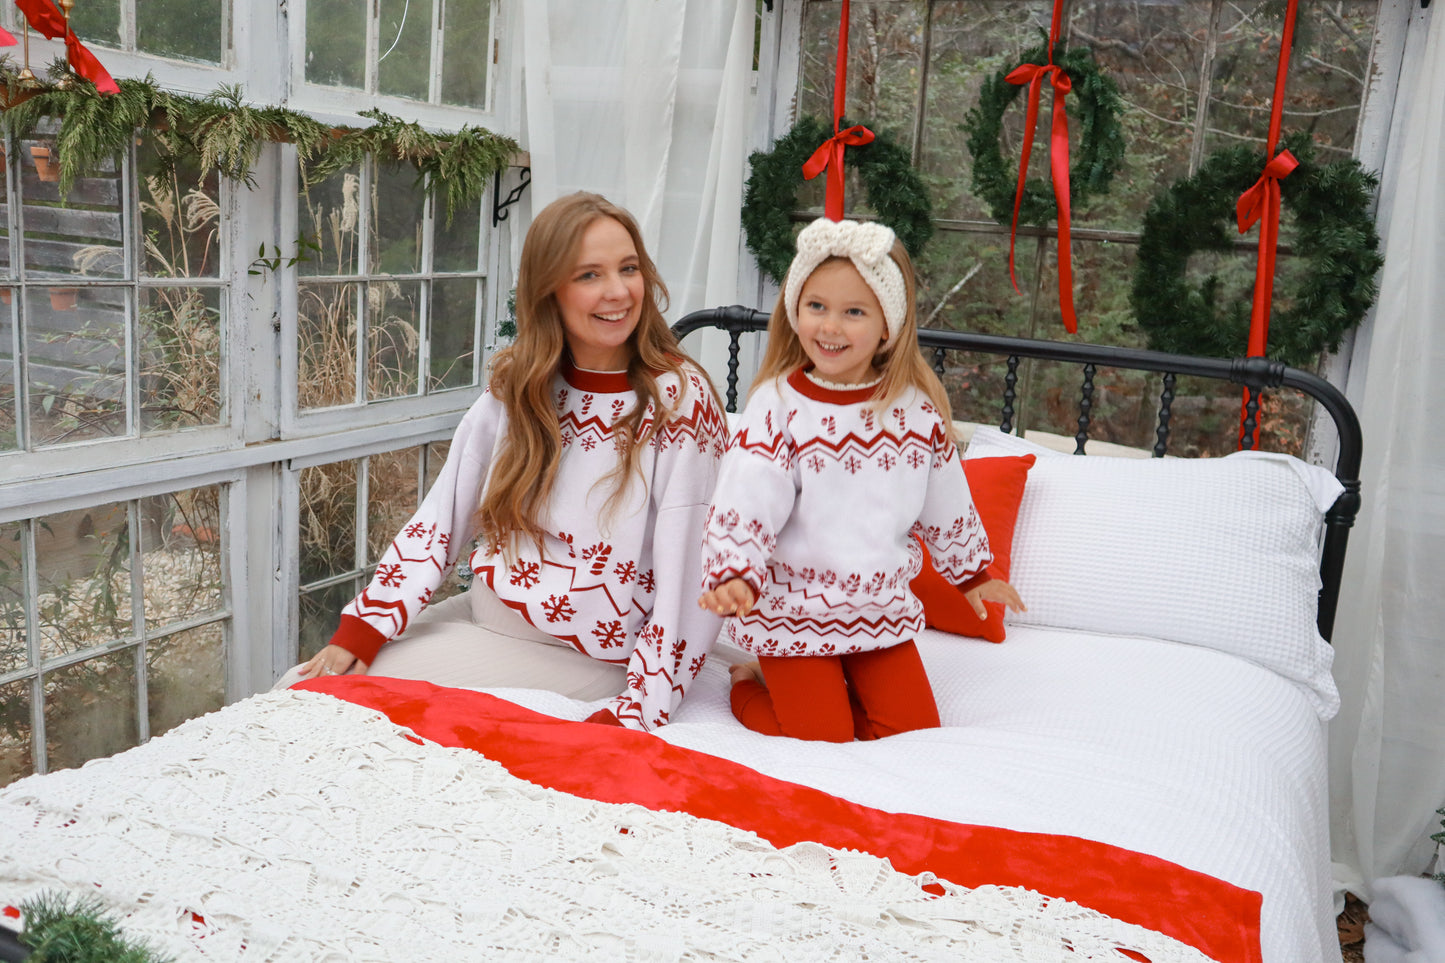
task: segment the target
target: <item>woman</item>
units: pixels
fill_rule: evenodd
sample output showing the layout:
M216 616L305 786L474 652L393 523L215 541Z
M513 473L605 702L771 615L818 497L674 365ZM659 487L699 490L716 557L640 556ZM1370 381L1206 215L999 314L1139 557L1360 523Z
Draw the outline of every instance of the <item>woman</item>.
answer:
M517 283L515 343L495 355L488 389L460 422L441 473L420 507L386 551L370 584L344 610L332 642L299 669L301 677L360 671L465 686L546 688L586 701L613 696L590 720L649 730L667 723L718 634L720 619L694 605L700 583L699 545L727 432L715 390L702 369L685 356L659 312L667 294L631 215L599 196L580 192L552 203L535 218L524 243ZM422 612L443 577L476 538L469 562L475 576L469 592Z

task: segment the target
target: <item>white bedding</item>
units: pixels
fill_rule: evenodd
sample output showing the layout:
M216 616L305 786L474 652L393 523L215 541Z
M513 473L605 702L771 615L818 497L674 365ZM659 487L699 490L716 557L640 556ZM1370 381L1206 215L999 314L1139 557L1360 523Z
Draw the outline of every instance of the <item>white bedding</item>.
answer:
M667 741L744 763L765 774L817 788L864 805L962 822L1084 837L1162 858L1263 894L1261 936L1265 963L1313 963L1340 960L1331 910L1323 725L1301 689L1258 665L1214 650L1174 643L1014 626L1001 646L929 631L919 641L946 728L904 734L881 742L834 745L765 737L743 729L727 710L725 658L710 660L672 725L660 732ZM505 697L558 717L583 718L590 707L546 693L509 690Z

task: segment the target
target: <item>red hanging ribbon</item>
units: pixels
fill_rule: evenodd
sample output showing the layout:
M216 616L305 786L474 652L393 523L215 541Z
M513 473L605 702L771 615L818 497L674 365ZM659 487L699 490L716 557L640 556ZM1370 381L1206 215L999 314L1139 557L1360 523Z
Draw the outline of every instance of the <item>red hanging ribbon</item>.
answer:
M1070 232L1068 128L1064 97L1072 90L1072 82L1062 68L1052 63L1052 50L1047 65L1023 64L1005 76L1011 84L1028 86L1025 128L1010 239L1009 272L1015 290L1019 292L1015 272L1015 244L1019 213L1024 191L1043 80L1048 77L1054 90L1050 139L1050 169L1056 202L1059 239L1058 266L1061 314L1066 330L1073 334L1077 329L1077 320L1073 303Z
M1248 356L1262 356L1266 353L1270 308L1272 299L1281 203L1279 181L1298 166L1298 160L1286 150L1276 154L1282 120L1283 98L1299 0L1288 0L1286 9L1272 100L1271 116L1265 154L1269 159L1259 180L1241 195L1237 203L1237 217L1241 234L1257 220L1261 223L1247 352ZM1246 387L1241 415L1241 426L1247 420L1249 391ZM1259 426L1257 422L1250 443L1258 445Z
M113 78L99 61L69 28L66 19L50 0L15 0L16 4L25 14L27 21L46 38L53 39L63 36L71 66L77 74L92 82L101 94L116 94L119 89Z
M874 132L860 124L835 133L816 150L802 168L805 179L812 179L826 169L828 173L825 196L825 214L830 220L838 221L844 218L844 146L859 146L872 142L875 138Z
M840 25L835 67L833 127L833 136L816 150L802 168L805 179L811 179L826 169L828 173L825 190L825 214L830 220L839 221L844 218L844 152L846 146L860 146L874 141L875 133L860 124L840 131L846 100L848 42L850 11L849 0L842 0Z
M1256 221L1260 222L1260 238L1257 257L1257 270L1247 354L1261 357L1265 352L1275 269L1281 199L1280 181L1300 164L1293 154L1285 150L1270 160L1261 176L1237 201L1236 210L1239 231L1244 234Z
M4 29L0 27L0 46L16 46L19 42L14 36Z

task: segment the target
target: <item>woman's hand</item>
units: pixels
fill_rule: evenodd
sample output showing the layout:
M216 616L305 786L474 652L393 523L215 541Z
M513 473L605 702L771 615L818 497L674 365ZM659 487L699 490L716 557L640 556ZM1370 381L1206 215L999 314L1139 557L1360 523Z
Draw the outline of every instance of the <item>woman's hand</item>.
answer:
M329 643L315 656L302 666L302 679L310 679L328 675L355 674L366 674L368 667L347 650Z
M740 578L733 578L721 584L714 589L703 593L698 602L699 607L722 615L733 615L742 616L749 613L758 595L747 582Z
M987 621L988 613L984 602L998 602L1017 612L1027 610L1019 594L1009 583L995 579L990 579L963 594L980 620Z

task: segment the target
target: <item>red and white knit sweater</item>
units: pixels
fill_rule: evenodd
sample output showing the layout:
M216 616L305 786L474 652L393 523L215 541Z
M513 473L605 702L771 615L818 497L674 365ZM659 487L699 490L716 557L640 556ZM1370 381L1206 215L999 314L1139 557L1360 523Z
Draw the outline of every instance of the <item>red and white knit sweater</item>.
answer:
M649 729L666 723L702 664L719 630L719 619L696 606L701 577L699 553L706 513L727 439L725 418L701 376L689 366L681 385L673 374L659 377L659 392L677 412L639 458L645 486L633 475L628 491L609 517L603 507L613 486L596 483L618 465L618 440L612 426L637 403L624 373L594 373L565 367L553 384L563 441L555 486L539 520L547 534L541 554L530 540L519 540L514 557L480 547L470 555L471 570L507 604L534 626L594 658L627 666L626 689L606 707L628 728ZM403 632L477 533L473 520L494 457L506 434L507 412L489 392L482 395L460 422L441 472L419 508L382 557L371 583L345 608L333 642L369 663L382 644Z
M992 556L970 495L958 451L936 408L912 389L880 416L867 405L876 388L833 390L813 383L799 369L783 382L756 387L727 452L709 513L704 553L705 587L711 589L733 577L743 577L759 595L751 613L726 621L730 641L752 654L774 656L837 655L886 648L911 639L923 628L922 606L908 587L923 562L913 532L921 534L943 576L966 588L988 579L984 571Z

